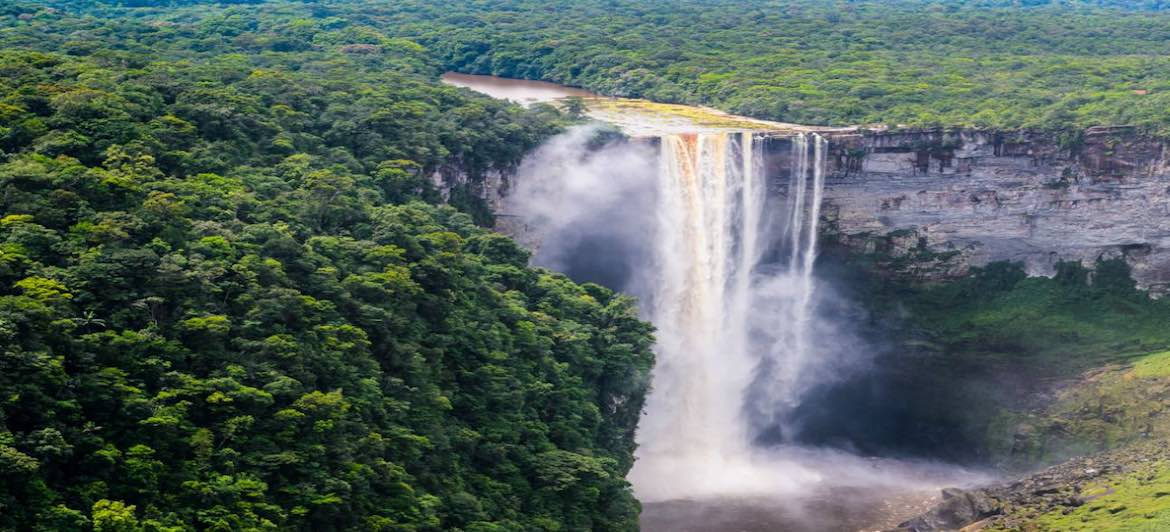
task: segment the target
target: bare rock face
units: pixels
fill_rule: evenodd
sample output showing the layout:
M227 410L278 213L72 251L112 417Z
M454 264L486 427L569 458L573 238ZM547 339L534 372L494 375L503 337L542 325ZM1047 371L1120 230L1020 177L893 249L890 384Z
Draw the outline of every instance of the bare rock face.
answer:
M1022 262L1030 275L1053 275L1058 262L1079 262L1091 270L1098 260L1124 258L1139 286L1157 296L1170 292L1170 164L1165 143L1124 126L1059 133L929 129L900 131L842 130L821 132L830 139L822 224L831 239L853 251L880 257L888 274L930 280L965 276L971 267L998 261ZM457 169L447 168L433 176L438 190L445 191L458 184L471 184L497 215L498 228L535 248L539 243L521 220L508 214L504 200L512 187L515 171L491 171L473 180ZM766 134L765 173L772 179L773 193L783 194L791 168L791 131Z
M1003 260L1023 262L1031 275L1052 275L1059 261L1078 261L1091 269L1098 259L1125 258L1139 285L1157 295L1170 291L1170 165L1165 158L1166 144L1121 127L1091 129L1059 139L1053 134L926 130L899 132L859 132L831 135L830 173L825 192L825 220L840 243L862 253L880 253L893 258L894 273L929 279L964 275L970 267Z

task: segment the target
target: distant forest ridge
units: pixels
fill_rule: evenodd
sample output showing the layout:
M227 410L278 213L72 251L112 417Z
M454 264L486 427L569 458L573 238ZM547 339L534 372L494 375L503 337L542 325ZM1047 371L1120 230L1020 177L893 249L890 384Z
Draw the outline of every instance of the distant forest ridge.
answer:
M713 106L741 114L782 121L822 125L967 126L1005 129L1074 129L1097 125L1135 125L1156 134L1170 133L1170 16L1162 1L980 1L976 2L759 0L739 1L588 0L550 3L543 0L487 0L454 3L423 0L267 2L265 21L239 29L238 39L249 38L273 52L320 45L311 35L291 29L300 18L336 18L369 28L369 45L380 39L406 38L422 44L447 69L517 78L546 80L588 88L605 94ZM249 17L245 7L183 9L187 2L142 2L49 2L63 9L99 13L122 12L119 6L158 6L166 9L140 9L133 15L190 24L203 19Z

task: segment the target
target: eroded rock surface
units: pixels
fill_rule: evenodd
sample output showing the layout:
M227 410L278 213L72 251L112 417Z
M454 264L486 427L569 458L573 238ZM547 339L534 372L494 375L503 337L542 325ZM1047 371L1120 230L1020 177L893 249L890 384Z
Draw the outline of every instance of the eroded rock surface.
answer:
M1165 144L1127 128L1094 128L1061 142L1055 135L928 131L841 134L832 136L831 178L827 181L824 214L842 244L859 251L887 256L896 272L926 278L943 278L964 275L969 267L1003 260L1023 262L1031 275L1052 275L1059 261L1079 261L1091 268L1098 259L1125 258L1140 286L1160 295L1170 289L1170 169L1165 158Z

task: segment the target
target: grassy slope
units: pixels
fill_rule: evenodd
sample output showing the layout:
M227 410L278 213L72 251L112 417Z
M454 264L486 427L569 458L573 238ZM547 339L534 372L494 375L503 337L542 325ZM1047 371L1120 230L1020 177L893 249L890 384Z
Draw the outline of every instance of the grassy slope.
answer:
M1028 415L1026 421L1035 427L1030 444L1035 451L1084 453L1115 447L1102 461L1119 466L1121 471L1112 473L1080 486L1080 495L1085 501L1081 506L1040 509L1027 505L1012 507L995 524L997 529L1084 531L1158 531L1170 529L1170 463L1166 459L1165 447L1170 441L1170 351L1163 351L1090 373L1082 382L1063 391L1047 409Z
M1080 381L1059 391L1048 406L1024 413L1005 413L991 426L991 433L1000 436L992 439L998 444L998 453L1018 463L1045 463L1067 457L1106 450L1145 440L1170 440L1170 351L1164 351L1143 356L1127 363L1116 364L1087 373Z
M1170 494L1170 465L1159 461L1133 471L1104 479L1099 483L1088 487L1081 492L1093 499L1068 513L1054 511L1037 516L1031 524L1033 528L1041 530L1086 531L1164 531L1170 529L1170 499L1165 498Z

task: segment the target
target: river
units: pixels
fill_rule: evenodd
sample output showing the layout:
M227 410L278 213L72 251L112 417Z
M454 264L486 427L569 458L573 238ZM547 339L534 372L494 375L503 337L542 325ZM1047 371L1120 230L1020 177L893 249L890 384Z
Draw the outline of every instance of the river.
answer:
M813 127L762 120L730 114L708 107L661 103L638 99L606 97L586 90L542 81L523 80L448 72L441 77L442 81L450 85L467 88L496 98L509 100L527 106L539 103L549 103L569 97L579 97L585 100L588 116L599 121L616 125L631 137L654 137L664 134L704 131L843 131L851 128Z
M551 102L556 100L573 96L587 98L599 97L597 94L581 89L540 81L511 79L492 76L475 75L450 72L443 75L441 79L444 83L455 86L468 88L495 98L509 100L522 105L528 105L541 102Z

